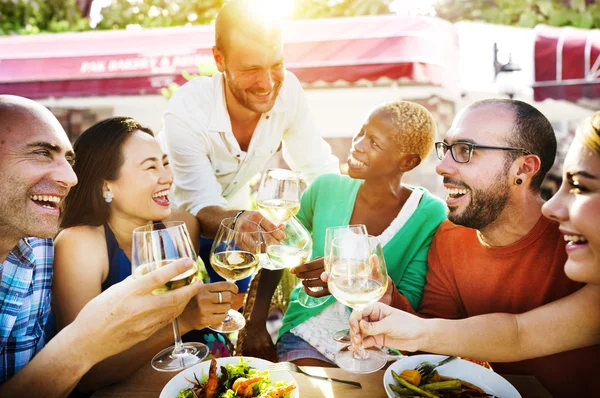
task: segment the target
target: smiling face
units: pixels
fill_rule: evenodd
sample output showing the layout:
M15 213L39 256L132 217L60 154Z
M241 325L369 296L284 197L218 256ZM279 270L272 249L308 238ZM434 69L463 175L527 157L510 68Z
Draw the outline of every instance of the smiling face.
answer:
M482 229L497 220L505 209L509 199L509 166L505 161L505 155L503 151L474 149L471 160L467 163L457 163L453 159L449 150L436 168L437 173L444 177L444 184L448 195L446 201L449 210L448 219L456 224L476 229ZM468 109L458 115L444 140L448 145L457 142L467 142L481 145L496 146L507 146L507 139L511 133L514 117L513 111L505 107L489 105L473 109Z
M218 68L224 75L227 90L230 95L228 99L232 98L239 105L248 110L258 113L264 113L271 110L284 81L285 73L283 58L283 46L279 37L275 40L258 41L244 34L239 29L233 29L227 42L225 51L220 51L217 47L213 49Z
M152 221L162 220L170 215L168 192L173 182L173 175L169 167L167 156L162 152L156 139L150 135L136 130L125 142L121 149L124 162L119 171L119 176L115 181L106 181L105 186L113 195L113 200L109 205L110 215L136 219L142 224Z
M360 179L378 178L397 174L398 170L395 160L401 155L398 144L392 139L396 133L392 115L378 107L371 113L359 131L353 138L351 151L347 161L348 167L348 175L353 178Z
M565 265L565 271L568 277L577 281L600 285L600 210L600 157L576 138L572 143L563 165L564 177L563 183L557 193L543 206L543 215L559 222L561 231L568 242L567 247L568 259Z
M68 138L58 121L48 110L38 105L32 105L28 108L11 106L7 108L0 107L0 115L3 125L0 129L0 184L3 188L3 193L0 197L0 234L8 238L19 239L30 236L44 238L53 238L58 230L60 211L59 205L72 187L77 183L77 178L71 166L74 155Z

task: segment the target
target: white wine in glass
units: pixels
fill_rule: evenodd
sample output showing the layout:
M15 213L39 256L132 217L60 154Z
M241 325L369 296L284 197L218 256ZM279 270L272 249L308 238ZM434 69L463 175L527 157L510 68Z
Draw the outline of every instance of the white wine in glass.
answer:
M210 262L216 272L227 281L232 283L255 274L259 267L259 254L262 248L262 241L261 230L258 224L248 220L242 220L231 217L222 220L211 249ZM231 332L241 330L245 325L245 320L242 314L230 308L224 321L217 325L210 326L210 329L220 332Z
M266 246L266 253L271 263L273 269L281 269L292 268L304 264L310 256L312 252L312 240L311 235L290 210L286 209L285 212L280 212L287 221L283 221L285 238L281 241L269 240L270 232L264 232L263 236Z
M283 223L289 219L290 214L296 215L300 208L300 182L297 173L284 169L267 169L263 174L257 195L257 206L262 215L274 223Z
M153 294L159 294L188 285L198 278L197 256L194 251L186 226L183 222L159 222L136 228L133 232L132 267L132 278L138 278L168 264L173 261L182 258L190 258L196 264L193 268L167 282L165 286L154 290ZM175 344L161 351L153 358L151 363L153 368L159 371L180 371L199 362L209 354L209 348L201 343L182 343L177 317L173 322Z
M332 240L328 272L328 287L331 294L339 301L356 311L360 311L369 304L379 301L385 293L388 283L387 271L380 242L376 237L368 237L366 244L344 236L340 236ZM336 353L335 362L340 368L353 373L370 373L380 369L387 363L387 355L380 347L371 347L366 349L361 345L357 351L351 352L348 345Z

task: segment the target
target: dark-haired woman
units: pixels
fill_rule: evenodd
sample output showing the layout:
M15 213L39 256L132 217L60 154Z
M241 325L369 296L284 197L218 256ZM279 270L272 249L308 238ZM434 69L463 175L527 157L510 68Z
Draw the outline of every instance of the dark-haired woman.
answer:
M131 275L132 230L154 221L184 220L194 242L199 242L199 226L196 218L187 213L170 209L168 193L174 179L167 158L151 132L130 118L114 117L98 123L84 132L73 146L79 158L74 168L79 181L65 200L61 225L62 231L56 239L55 250L55 275L53 283L53 303L59 330L71 323L85 304L104 290ZM80 381L79 390L88 391L118 381L149 362L154 354L173 343L173 332L170 325L166 325L149 339L116 356L109 358L96 366ZM237 293L237 286L226 281L205 285L201 292L188 306L180 318L180 326L182 334L192 330L199 330L223 320ZM219 341L202 341L216 351L212 353L217 356L227 350L225 340ZM219 335L211 335L210 339L218 339Z

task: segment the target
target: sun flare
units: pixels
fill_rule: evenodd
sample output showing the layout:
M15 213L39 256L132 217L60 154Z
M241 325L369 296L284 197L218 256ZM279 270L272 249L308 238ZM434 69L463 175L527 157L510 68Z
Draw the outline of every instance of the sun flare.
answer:
M256 9L257 13L267 19L275 21L289 18L293 12L296 0L256 0Z

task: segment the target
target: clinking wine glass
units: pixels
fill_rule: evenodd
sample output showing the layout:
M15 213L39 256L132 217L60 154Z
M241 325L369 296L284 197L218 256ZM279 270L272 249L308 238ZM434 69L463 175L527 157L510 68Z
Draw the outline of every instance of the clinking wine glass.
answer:
M155 290L154 295L188 285L198 278L197 258L186 226L183 222L166 222L151 224L137 228L133 232L132 269L133 278L138 278L161 267L166 265L175 260L186 257L191 258L195 265L193 268L174 278L163 287ZM183 343L180 335L178 319L173 320L173 327L175 344L161 351L153 357L151 364L157 371L180 371L199 362L208 355L209 349L206 345L199 343Z
M359 244L362 245L368 244L367 240L369 236L365 224L355 224L351 225L334 227L330 227L326 229L324 246L324 259L325 271L328 272L328 269L331 264L332 243L338 238L355 241ZM332 339L342 343L350 343L350 337L349 328L335 332Z
M297 214L300 208L300 183L298 174L292 171L284 169L274 169L272 168L265 171L262 177L257 195L257 206L260 212L273 223L280 223L284 222L289 218L289 214Z
M261 251L262 245L261 230L258 224L248 220L236 219L232 217L222 220L211 249L210 261L214 270L227 281L233 283L238 280L244 279L254 274L258 270L259 264L258 256ZM230 308L224 321L217 325L210 326L210 329L220 332L231 332L241 330L246 324L243 315Z
M266 235L267 253L270 262L264 268L272 269L291 268L302 264L310 257L312 249L312 243L309 232L304 228L295 216L300 208L300 181L297 173L284 169L273 168L265 171L261 180L257 196L257 206L262 215L276 225L285 224L286 239L279 244L271 244L270 239ZM298 297L299 303L305 307L314 307L322 304L327 298L322 299L310 297L304 290L300 290ZM314 291L322 290L322 288L310 288Z
M380 300L387 289L388 280L385 262L379 240L374 237L369 237L366 244L360 240L337 237L332 242L328 271L328 287L330 292L338 301L350 307L355 311L360 311L368 305ZM349 351L350 346L346 346L336 353L335 362L341 369L355 373L370 373L380 369L387 363L387 355L380 347L363 348L362 343L355 352Z
M270 233L266 232L263 235L263 239L266 245L266 252L273 269L287 269L295 267L305 263L310 256L312 251L312 239L309 232L306 229L289 209L285 209L285 212L280 213L287 219L283 222L285 238L280 242L270 237Z

